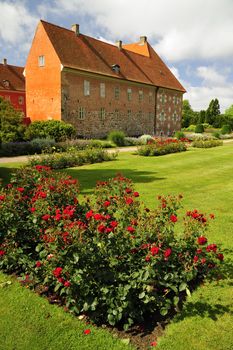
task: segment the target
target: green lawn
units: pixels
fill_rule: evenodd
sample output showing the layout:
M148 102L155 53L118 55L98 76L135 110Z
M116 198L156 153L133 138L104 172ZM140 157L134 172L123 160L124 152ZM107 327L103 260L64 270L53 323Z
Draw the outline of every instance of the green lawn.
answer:
M232 297L233 293L232 266L233 241L231 240L233 223L232 207L233 203L232 197L233 189L233 142L220 147L209 149L189 149L186 153L175 154L159 157L148 158L130 154L121 153L116 161L90 165L66 170L71 175L79 179L82 193L87 194L92 193L96 180L103 180L113 176L118 172L122 172L126 176L131 178L135 183L136 190L140 192L142 198L149 207L157 205L157 194L177 194L182 193L184 197L183 203L184 207L180 213L196 208L208 213L214 213L217 217L211 224L207 235L210 243L215 241L224 248L226 257L224 267L225 278L217 282L207 283L192 294L192 297L188 299L183 310L171 323L166 329L165 335L160 339L156 349L163 350L193 350L227 350L233 349L233 315ZM1 315L7 314L1 320L4 335L9 341L14 341L18 330L24 340L18 347L4 347L4 349L29 349L28 345L33 338L38 339L38 344L42 344L40 349L53 349L51 334L69 339L67 333L72 332L75 327L75 321L68 315L54 316L54 320L49 318L45 320L40 316L40 327L36 327L37 319L30 318L32 311L24 306L24 318L20 319L18 315L20 311L12 301L11 289L20 287L13 285L0 290L0 309ZM95 337L90 349L121 349L120 345L114 344L106 347L101 346L101 338L95 329ZM69 327L56 329L56 325L60 317L69 317ZM0 168L0 177L9 177L9 167L14 167L13 164L4 164L4 168ZM83 337L77 339L76 349L86 349ZM41 310L40 299L33 294L32 299L36 309ZM28 291L20 289L22 301L22 310ZM28 329L27 318L31 320L30 333ZM56 346L57 350L65 348L59 345L57 341ZM11 312L6 313L7 305L12 308ZM73 343L69 348L69 341L66 349L73 349ZM6 333L9 322L10 324L10 332ZM13 311L16 307L15 316L12 317ZM51 306L47 305L48 309L54 310ZM63 311L59 309L58 314Z

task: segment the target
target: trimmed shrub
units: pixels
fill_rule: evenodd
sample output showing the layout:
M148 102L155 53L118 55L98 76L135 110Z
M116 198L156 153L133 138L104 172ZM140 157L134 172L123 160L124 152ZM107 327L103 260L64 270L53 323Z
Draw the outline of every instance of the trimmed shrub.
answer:
M144 134L146 135L142 135L139 137L139 141L140 140L142 144L146 144L149 142L147 141L153 140L153 137L150 135L148 135Z
M214 138L220 139L221 137L221 136L220 132L213 132L212 135Z
M175 138L180 139L184 139L185 137L185 136L184 132L180 131L176 131L175 134Z
M176 139L170 139L164 140L154 139L147 142L149 143L140 147L138 147L138 154L144 156L157 156L180 152L188 150L187 149L185 142L180 141Z
M202 148L210 148L214 147L221 146L223 145L223 141L219 140L206 140L208 141L201 140L197 140L193 142L192 143L191 147Z
M195 133L203 133L204 132L204 128L202 124L197 124L195 128Z
M57 142L72 138L75 135L76 131L74 127L70 124L68 124L62 121L50 120L46 121L37 121L30 124L27 129L25 133L25 137L30 140L38 138L51 138L55 140Z
M221 134L225 135L226 134L230 134L231 132L231 126L228 124L224 124L226 125L223 125L221 130Z
M99 182L94 195L79 201L77 181L66 175L53 172L48 168L39 165L34 168L25 168L17 172L9 185L0 192L0 224L1 228L0 247L0 266L4 271L17 273L21 278L23 284L39 290L43 294L55 298L75 314L87 314L93 322L113 325L120 324L126 329L135 322L141 322L149 315L157 311L164 316L178 304L190 290L211 273L224 258L215 243L209 244L205 235L208 222L207 216L197 210L186 212L184 218L178 217L177 212L180 206L181 196L160 196L158 208L150 210L139 200L139 193L135 191L131 181L120 175L108 181ZM174 233L177 220L184 223L182 232Z
M124 146L125 144L125 133L123 131L119 131L115 130L116 131L111 131L108 135L108 140L112 142L117 146Z
M5 143L1 144L0 149L0 156L12 157L13 156L28 155L39 154L46 150L47 152L51 152L53 147L55 147L55 141L51 139L33 139L35 140L24 142L13 142Z
M100 162L113 160L117 157L117 153L109 153L101 148L88 148L81 151L74 150L76 149L71 149L67 152L44 154L30 158L29 162L31 166L39 165L48 166L54 169L61 169L71 167L79 166L85 164L98 163Z

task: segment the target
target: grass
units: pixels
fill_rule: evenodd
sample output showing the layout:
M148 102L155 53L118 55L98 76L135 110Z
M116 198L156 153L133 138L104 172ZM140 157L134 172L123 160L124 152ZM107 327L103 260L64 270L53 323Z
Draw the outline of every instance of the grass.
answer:
M165 334L159 341L156 349L163 350L186 350L188 345L189 350L229 350L233 348L232 319L233 310L232 303L232 260L233 243L231 238L233 218L231 213L232 207L233 179L232 181L233 164L232 159L233 143L228 143L221 147L210 149L191 149L187 152L159 157L141 157L136 155L121 153L118 160L108 163L95 164L65 170L71 175L79 179L82 194L91 194L97 180L107 179L120 172L134 181L136 189L149 207L157 205L157 194L183 194L184 198L183 202L184 208L180 211L180 215L187 210L196 208L207 213L214 213L217 217L211 224L207 234L210 243L217 242L225 251L226 260L224 266L225 277L217 282L207 283L194 292L188 299L182 312L175 317L166 329ZM13 319L8 313L0 322L8 323L7 319L10 318L11 329L21 326L21 335L25 338L24 334L29 334L23 320L19 321L17 311ZM36 336L40 338L41 349L50 349L50 342L43 348L47 338L51 340L49 333L50 327ZM4 164L4 171L0 171L0 176L7 177L14 164ZM10 303L7 291L1 304L0 311L2 316L6 311L2 309L5 304ZM96 330L95 344L89 349L106 349L99 347L99 337ZM35 308L40 305L41 299L33 295ZM85 349L85 345L79 338L78 343L78 349ZM32 333L37 330L36 321L31 324ZM118 349L117 345L113 345L107 349ZM77 321L72 319L70 322L72 330L72 324ZM69 330L65 327L64 338ZM57 345L56 349L63 349L64 347ZM25 312L29 318L32 312ZM0 290L0 300L2 300L2 290ZM54 328L55 335L60 333ZM3 326L5 333L8 326ZM14 339L14 332L9 338ZM18 350L23 348L14 347ZM44 319L40 325L43 326Z

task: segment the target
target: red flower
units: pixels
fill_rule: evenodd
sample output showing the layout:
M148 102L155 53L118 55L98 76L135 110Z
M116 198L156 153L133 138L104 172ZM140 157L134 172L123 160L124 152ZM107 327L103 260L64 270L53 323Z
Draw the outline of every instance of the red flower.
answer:
M145 258L145 261L148 261L146 262L150 261L151 258L148 254Z
M207 252L211 252L212 251L216 253L217 249L217 245L215 244L211 244L207 246L206 249Z
M134 202L132 198L130 197L129 197L125 199L125 203L129 205L133 203Z
M224 259L224 255L221 253L220 252L217 256L217 258L221 261L225 260Z
M47 221L50 219L50 215L48 214L46 214L42 216L42 220Z
M178 221L176 220L178 220L176 215L172 214L170 217L170 220L174 223Z
M96 221L97 219L97 221L102 219L102 215L98 213L93 216Z
M200 258L196 255L195 255L193 260L195 264L196 263L197 263L199 259Z
M125 192L128 194L132 192L132 189L128 188L127 189L126 187Z
M65 281L64 284L65 287L70 287L71 284L70 281Z
M201 261L202 264L205 264L206 263L206 259L204 258L202 258Z
M111 204L111 202L109 201L105 201L103 205L106 207L110 206Z
M127 231L133 233L131 232L135 232L135 230L132 226L128 226L127 229Z
M105 225L99 225L98 228L97 228L100 233L104 233L105 231L105 227L106 229Z
M157 346L157 342L155 341L154 341L150 343L150 346L153 347Z
M138 192L134 192L133 195L135 197L139 197L139 193Z
M92 217L93 217L93 212L91 209L90 211L86 213L86 218L88 219Z
M2 202L5 198L5 195L0 195L0 199Z
M25 189L23 187L20 187L16 188L16 190L22 193L22 191L23 193Z
M42 266L42 263L39 261L36 262L36 267L39 268Z
M214 219L215 217L216 216L212 213L209 215L211 219Z
M118 226L118 222L116 221L111 221L110 224L110 226L114 228Z
M60 277L59 276L58 281L62 284L66 283L65 282L64 278Z
M86 329L82 332L86 335L87 335L91 333L91 330L90 329Z
M3 250L0 250L0 256L6 255L4 254L7 253Z
M46 192L41 191L38 193L38 197L42 198L46 198L47 196Z
M207 238L203 236L198 237L198 240L197 241L199 245L205 245L203 244L207 243Z
M35 207L31 207L29 210L32 212L35 212L36 210L36 208Z
M164 257L167 259L171 254L172 252L171 248L167 248L164 253Z
M202 249L200 248L199 247L196 251L197 254L201 254L202 253Z
M58 267L54 269L52 273L53 273L53 275L57 278L59 278L61 274L63 269L60 267Z
M151 251L152 256L153 256L159 253L159 249L160 251L159 247L151 247L150 251Z

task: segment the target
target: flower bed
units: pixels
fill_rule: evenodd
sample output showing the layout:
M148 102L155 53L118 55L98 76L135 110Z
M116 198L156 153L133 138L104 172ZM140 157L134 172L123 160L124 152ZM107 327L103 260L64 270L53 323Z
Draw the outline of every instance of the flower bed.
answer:
M195 285L217 267L218 263L224 259L216 244L209 244L205 235L208 224L207 217L196 210L188 211L185 216L183 232L175 236L174 229L177 221L183 221L177 214L182 196L159 197L158 209L150 210L139 200L140 196L129 179L119 175L108 181L98 183L93 197L79 200L78 195L79 190L77 181L63 174L55 173L46 167L38 165L32 168L25 168L17 172L10 183L0 192L0 223L1 227L0 246L0 267L5 271L20 275L23 283L35 288L54 300L58 300L75 314L86 313L95 323L124 324L125 329L134 323L141 321L150 314L158 310L164 316L178 304L182 293L190 294L190 286Z
M147 144L138 148L138 154L144 156L155 156L166 155L166 154L179 152L186 151L187 149L185 142L175 139L168 139L164 140L156 139L151 139L153 140L149 140Z
M106 161L114 160L117 156L117 152L113 153L109 153L105 150L101 148L87 148L87 149L80 151L73 149L66 152L58 153L43 154L30 158L29 162L31 166L40 165L48 166L54 169L61 169L69 167L79 166L84 164L95 163Z
M192 142L191 146L193 147L200 148L210 148L214 147L221 146L223 145L223 141L221 140L195 140L197 141Z

